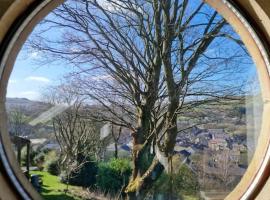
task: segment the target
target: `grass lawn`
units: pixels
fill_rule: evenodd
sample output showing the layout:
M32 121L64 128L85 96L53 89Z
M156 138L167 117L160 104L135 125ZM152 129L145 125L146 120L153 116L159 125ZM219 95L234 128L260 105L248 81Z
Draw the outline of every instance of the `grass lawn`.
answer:
M41 196L46 200L82 200L81 198L72 196L70 193L74 194L78 194L82 192L83 191L81 187L71 186L69 186L69 192L65 194L64 190L66 189L66 185L60 182L58 177L52 175L47 172L41 171L32 171L31 174L37 174L41 176L43 183Z
M183 195L183 200L198 200L199 198L200 197L193 196Z
M46 200L82 200L85 198L81 198L77 196L78 194L82 194L84 192L82 188L81 187L73 186L69 186L69 192L65 194L64 190L66 189L66 185L60 182L58 177L50 174L48 172L42 171L31 171L31 174L37 174L41 177L43 182L41 196ZM185 200L198 200L198 198L196 197L184 195L183 198ZM71 195L73 194L77 194L76 196ZM92 199L96 199L94 196Z

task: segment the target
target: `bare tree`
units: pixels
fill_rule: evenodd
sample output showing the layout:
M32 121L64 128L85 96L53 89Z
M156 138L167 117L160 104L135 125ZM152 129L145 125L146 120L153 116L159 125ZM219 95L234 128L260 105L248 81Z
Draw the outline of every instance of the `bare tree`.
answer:
M74 172L82 167L85 163L89 161L89 157L98 156L97 154L101 147L102 143L99 138L99 132L96 123L88 119L83 118L83 114L85 105L83 99L77 96L75 96L71 93L71 89L69 85L62 85L54 87L48 88L47 92L44 96L52 105L65 107L64 111L52 118L52 121L55 137L60 147L61 153L61 161L60 165L62 170L66 171L69 178L70 173Z
M120 127L114 127L114 126L112 123L111 134L114 142L115 148L114 157L117 158L118 158L118 146L120 137L122 133L122 129L121 125Z
M125 191L131 199L142 199L146 194L148 190L166 167L160 160L168 160L164 163L169 163L173 153L177 135L183 127L177 127L178 116L202 104L222 102L226 99L238 99L243 91L243 70L250 61L241 41L224 19L202 2L192 3L187 0L155 0L151 1L133 0L110 0L106 1L90 0L71 1L61 5L48 17L42 23L39 28L39 32L29 43L31 48L46 53L43 58L52 61L59 59L77 67L76 72L69 74L76 89L75 93L101 105L104 112L97 119L110 122L116 125L129 128L132 132L133 146L132 154L133 164L133 174ZM41 33L53 30L61 30L64 34L51 38Z
M232 182L235 178L232 173L234 171L235 173L240 170L235 169L238 167L233 162L233 161L230 156L231 155L230 150L226 148L226 149L220 151L212 152L212 155L215 160L217 165L213 171L217 172L213 175L220 180L222 184L222 189L224 186L226 191L228 186L228 185L232 183Z
M28 120L26 116L23 113L23 109L20 107L15 107L8 113L8 117L9 121L10 131L13 136L23 136L27 133L25 133Z

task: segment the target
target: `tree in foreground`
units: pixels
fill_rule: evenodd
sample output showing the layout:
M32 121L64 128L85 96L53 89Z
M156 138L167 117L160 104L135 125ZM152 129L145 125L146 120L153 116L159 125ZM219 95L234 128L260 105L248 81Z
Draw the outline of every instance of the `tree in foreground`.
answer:
M40 61L65 61L67 65L75 67L74 72L69 74L69 78L76 95L87 99L90 103L100 105L102 109L97 109L95 113L89 112L87 117L130 129L133 142L132 157L133 168L131 177L125 191L130 199L143 199L149 190L164 170L170 171L169 163L172 158L177 135L187 128L178 126L178 117L203 104L221 103L227 99L233 100L241 97L243 91L244 79L243 69L247 67L250 61L240 39L223 18L201 1L175 0L155 0L151 1L135 0L112 0L108 1L88 0L70 1L66 2L59 7L41 23L33 37L29 42L30 48L44 53ZM47 35L53 31L53 38Z

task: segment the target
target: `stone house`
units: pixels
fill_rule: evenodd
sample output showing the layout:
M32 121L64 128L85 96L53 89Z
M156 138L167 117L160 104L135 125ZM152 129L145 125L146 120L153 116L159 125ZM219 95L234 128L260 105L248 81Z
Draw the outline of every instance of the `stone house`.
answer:
M225 149L227 146L227 141L224 139L212 139L208 141L208 146L212 151L216 151Z

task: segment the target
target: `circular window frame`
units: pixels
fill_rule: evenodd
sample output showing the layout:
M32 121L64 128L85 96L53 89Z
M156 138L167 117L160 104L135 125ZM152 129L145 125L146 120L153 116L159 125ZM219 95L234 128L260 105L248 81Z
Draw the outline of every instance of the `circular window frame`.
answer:
M7 118L5 110L5 100L8 80L17 56L22 46L37 23L41 20L52 10L65 0L45 0L41 1L35 0L26 0L24 1L17 1L13 3L6 14L2 19L0 23L1 32L0 35L1 46L0 51L0 118L0 158L6 175L19 195L24 199L41 199L40 195L33 189L22 173L17 163L11 148L11 143L8 135L6 126ZM232 0L203 0L207 3L223 16L240 36L248 50L256 66L262 91L263 107L261 130L256 149L253 158L239 184L234 189L225 199L255 199L269 176L270 172L270 124L268 121L270 117L270 78L269 74L270 70L269 53L263 39L257 35L264 35L256 29L243 17L245 13L234 5ZM13 22L12 26L7 26Z

